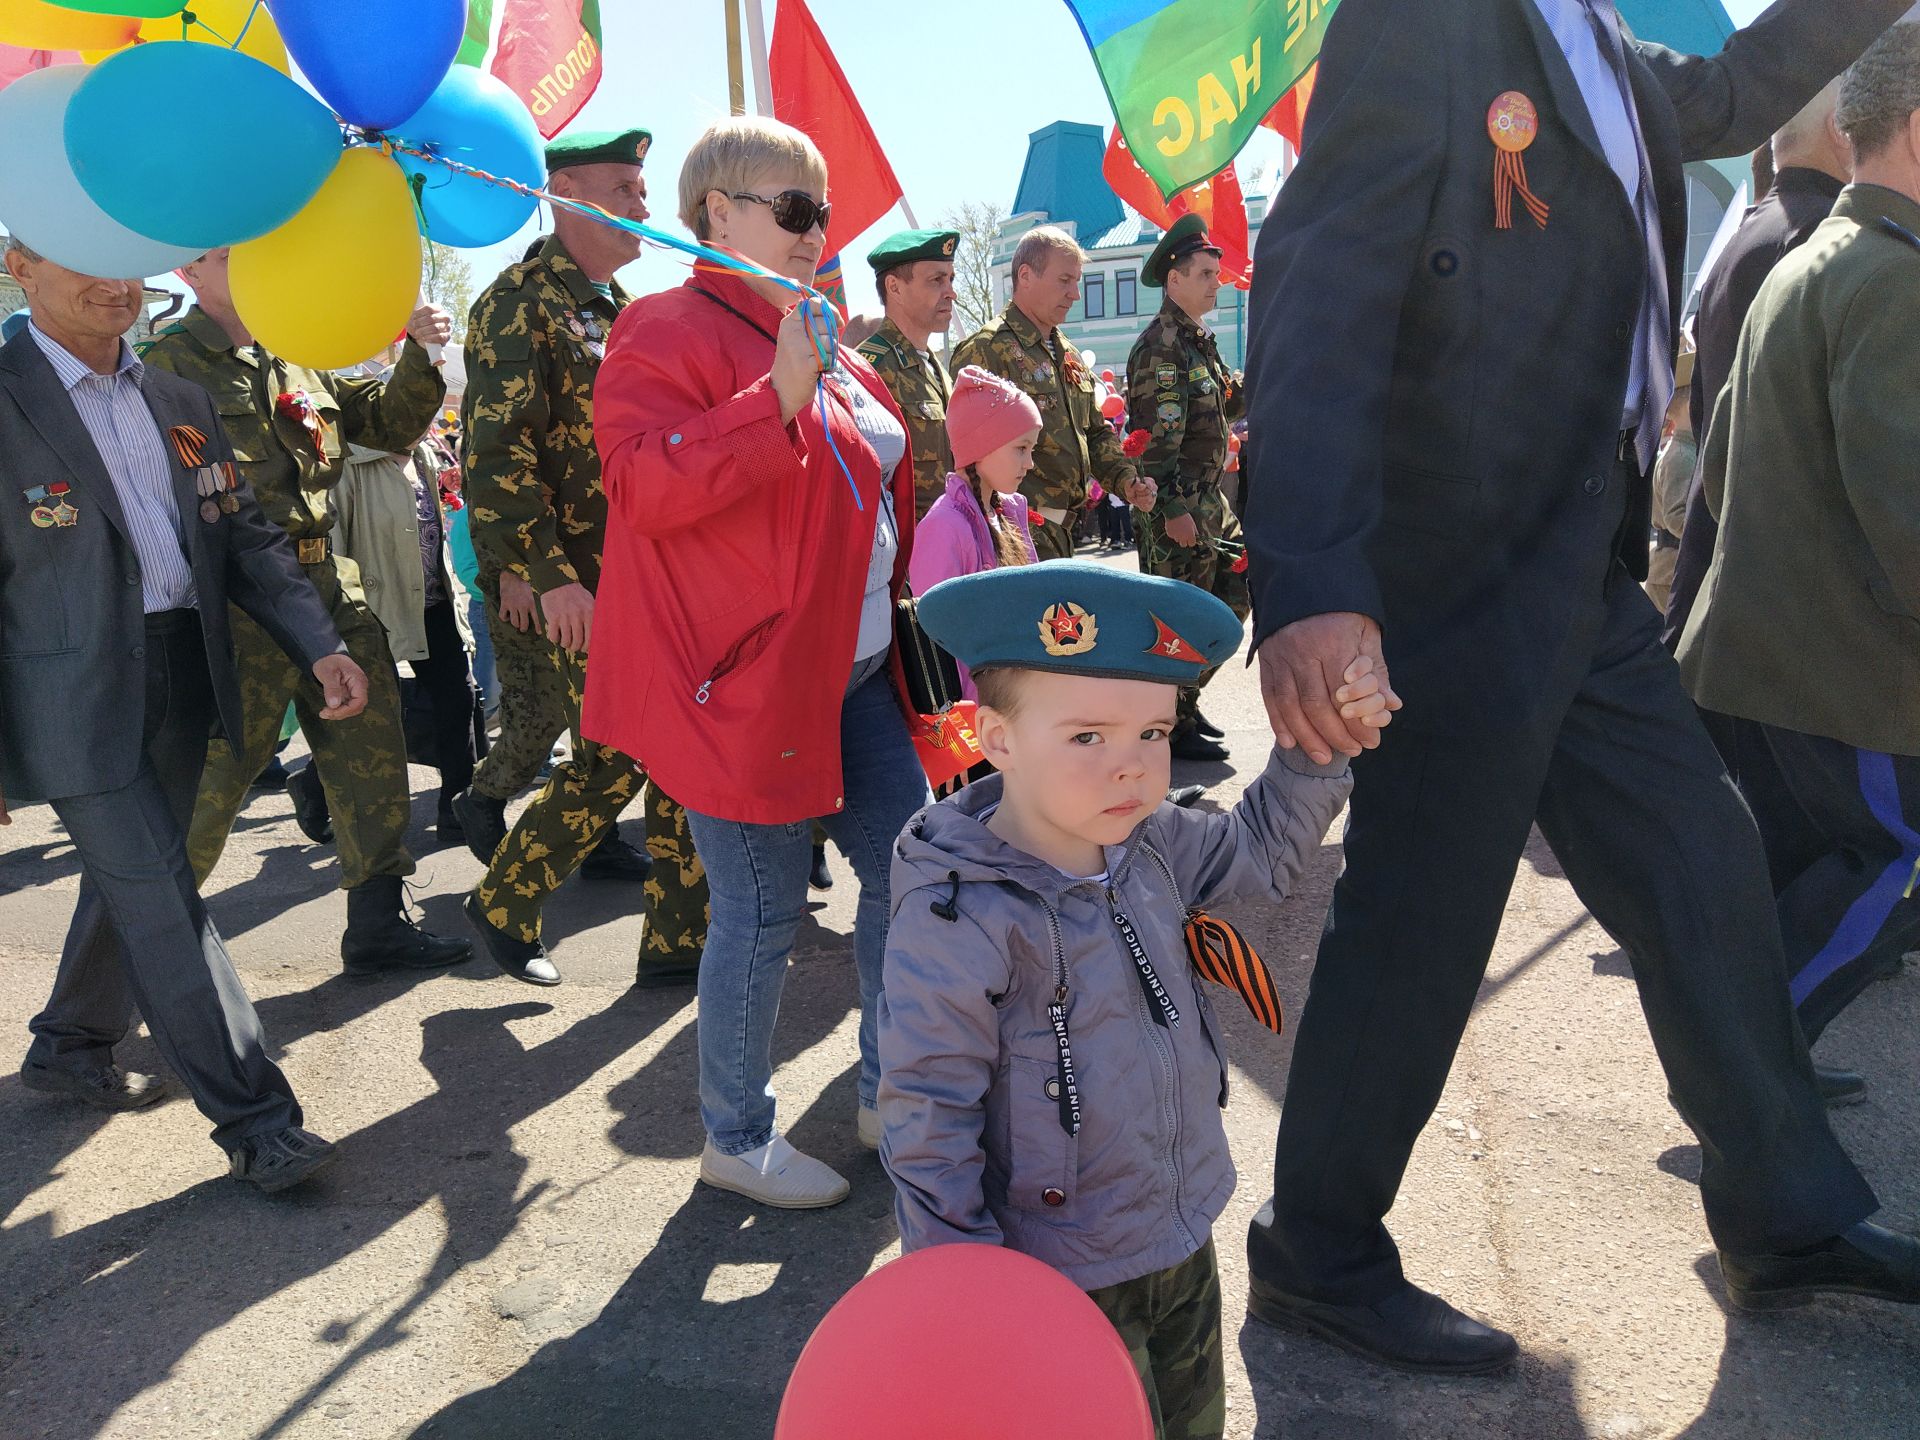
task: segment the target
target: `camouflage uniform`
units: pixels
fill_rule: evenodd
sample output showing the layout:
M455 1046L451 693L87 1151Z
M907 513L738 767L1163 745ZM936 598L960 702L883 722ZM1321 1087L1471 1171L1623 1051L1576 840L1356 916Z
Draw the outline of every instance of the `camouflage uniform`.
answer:
M945 493L946 477L953 468L950 442L946 428L946 407L951 398L951 382L939 358L915 348L890 318L857 350L874 366L905 415L915 470L916 518L923 518L933 503Z
M425 434L446 395L444 380L419 346L409 340L389 381L343 377L294 365L255 346L239 351L217 322L196 306L141 349L144 362L199 384L211 393L241 469L268 517L285 531L370 687L366 710L352 720L329 722L318 718L325 701L318 681L295 666L265 632L235 607L231 617L246 733L234 744L209 751L188 839L189 857L201 882L213 870L254 778L273 755L289 700L308 740L334 823L344 889L353 889L372 877L411 875L415 865L403 842L411 804L397 674L384 631L364 602L358 569L349 558L331 554L329 491L342 477L347 444L406 454ZM303 420L280 412L278 398L299 391L310 397L316 435Z
M499 570L481 563L480 588L487 608L486 623L494 654L500 734L475 770L470 786L471 791L503 803L516 797L532 783L560 736L568 732L569 720L564 683L557 670L538 615L527 631L521 632L500 615Z
M600 295L555 236L531 259L508 267L473 305L465 350L470 378L462 411L470 531L481 564L502 678L502 707L515 703L520 725L507 760L484 777L480 792L499 798L511 764L540 763L552 741L545 727L558 699L574 750L505 838L474 892L489 923L521 942L539 941L544 900L577 868L640 788L643 777L629 756L584 739L578 729L587 658L498 621L498 575L508 569L530 582L537 597L573 582L597 589L609 515L592 428L592 390L612 324L631 297L615 284L610 297ZM708 914L706 881L677 805L656 793L648 808L649 850L655 860L641 950L696 960L704 944ZM552 679L515 702L510 677L532 666L538 650Z
M1035 400L1044 422L1034 455L1034 468L1020 486L1034 514L1033 536L1040 559L1070 558L1074 550L1070 523L1087 499L1089 477L1097 478L1108 491L1122 494L1137 477L1135 466L1124 454L1120 440L1096 408L1093 376L1057 328L1045 337L1018 306L1010 303L999 319L955 347L953 373L974 364L1014 383ZM1068 511L1068 526L1039 516L1041 508Z
M1226 1401L1222 1331L1222 1300L1214 1246L1212 1241L1178 1266L1088 1293L1121 1335L1143 1384L1153 1418L1157 1440L1218 1440L1224 1433Z
M1231 569L1235 559L1244 552L1241 528L1222 495L1231 425L1245 414L1244 393L1220 356L1214 335L1169 300L1134 345L1127 364L1130 427L1150 433L1148 447L1140 461L1143 472L1158 483L1158 496L1152 513L1135 527L1141 572L1189 582L1224 601L1244 622L1251 610L1245 576ZM1196 520L1197 544L1180 547L1166 534L1167 521L1188 514ZM1217 672L1209 670L1194 687L1182 687L1178 719L1190 724L1196 715L1199 692Z

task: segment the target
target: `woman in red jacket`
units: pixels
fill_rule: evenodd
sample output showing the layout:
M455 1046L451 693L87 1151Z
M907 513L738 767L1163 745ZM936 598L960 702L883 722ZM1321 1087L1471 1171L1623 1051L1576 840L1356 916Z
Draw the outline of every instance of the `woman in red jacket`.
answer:
M772 1030L794 937L805 906L814 819L850 858L861 886L855 943L861 998L858 1135L877 1147L875 1016L889 908L888 872L894 838L927 798L892 657L892 607L905 579L915 505L904 421L883 383L856 353L843 346L825 374L807 323L825 325L817 300L799 306L788 288L702 268L682 287L634 302L615 325L597 384L595 427L612 514L584 707L584 733L632 756L687 810L695 846L709 876L712 913L698 987L704 1181L775 1206L812 1209L844 1199L849 1183L776 1132L770 1082ZM825 161L804 134L773 121L740 116L712 126L691 148L680 176L679 216L698 238L810 285L827 224Z

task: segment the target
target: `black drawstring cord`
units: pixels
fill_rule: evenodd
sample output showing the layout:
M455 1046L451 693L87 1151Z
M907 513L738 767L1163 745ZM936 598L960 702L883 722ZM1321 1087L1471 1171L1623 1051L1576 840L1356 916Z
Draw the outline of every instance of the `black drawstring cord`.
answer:
M958 871L949 871L950 892L947 899L930 903L929 910L935 915L949 923L957 923L958 914L957 903L960 881Z

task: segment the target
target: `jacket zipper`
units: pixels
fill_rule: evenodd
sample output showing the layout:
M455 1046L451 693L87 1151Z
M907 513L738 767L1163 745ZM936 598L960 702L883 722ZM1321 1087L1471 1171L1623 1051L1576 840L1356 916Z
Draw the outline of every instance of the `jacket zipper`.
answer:
M698 688L695 695L696 704L707 705L714 684L737 666L741 652L755 639L769 630L786 614L781 611L759 622L742 635L727 651L713 668L708 677Z
M1066 1010L1069 992L1066 958L1057 915L1051 905L1036 895L1047 916L1053 945L1056 985L1053 998L1048 1007L1050 1023L1054 1031L1057 1050L1057 1077L1061 1092L1058 1100L1062 1127L1071 1138L1076 1137L1081 1126L1081 1114L1076 1071L1072 1060Z
M1163 1105L1163 1118L1168 1136L1164 1157L1171 1190L1171 1219L1178 1232L1194 1251L1200 1246L1183 1219L1180 1174L1175 1158L1179 1135L1178 1100L1178 1077L1170 1042L1160 1026L1149 1023L1147 1029L1160 1056L1166 1084L1166 1099ZM1105 890L1118 930L1125 917L1120 909L1117 888L1110 883ZM1130 968L1134 965L1133 959L1122 944L1123 956ZM1141 1005L1148 1003L1143 995Z

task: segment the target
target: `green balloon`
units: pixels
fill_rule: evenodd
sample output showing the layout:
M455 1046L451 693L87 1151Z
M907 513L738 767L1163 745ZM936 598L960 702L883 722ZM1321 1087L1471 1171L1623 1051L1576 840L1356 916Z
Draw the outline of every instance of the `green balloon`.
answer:
M57 7L86 13L147 18L161 18L177 14L190 7L190 0L48 0Z

